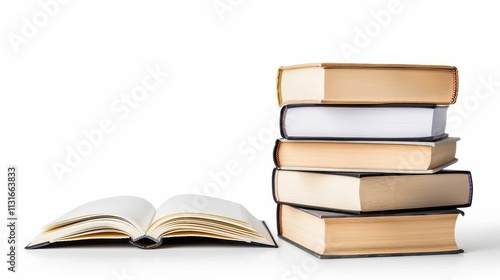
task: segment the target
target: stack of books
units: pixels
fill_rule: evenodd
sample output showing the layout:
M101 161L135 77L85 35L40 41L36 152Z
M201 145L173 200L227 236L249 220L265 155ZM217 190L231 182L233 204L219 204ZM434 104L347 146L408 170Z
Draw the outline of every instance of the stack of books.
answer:
M456 218L464 212L456 208L469 207L472 201L472 180L470 171L442 170L457 161L455 156L458 137L449 137L446 131L446 119L448 106L456 102L458 90L458 75L456 67L430 65L359 64L322 63L279 67L277 83L278 100L281 107L280 126L282 139L277 139L274 150L273 195L277 205L277 224L279 237L320 258L442 254L459 253L464 252L457 246L455 235Z

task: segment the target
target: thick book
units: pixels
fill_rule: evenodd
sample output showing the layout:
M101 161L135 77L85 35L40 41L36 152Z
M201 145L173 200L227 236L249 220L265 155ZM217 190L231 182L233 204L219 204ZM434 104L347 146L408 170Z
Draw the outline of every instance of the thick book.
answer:
M407 105L403 104L365 105L301 104L283 105L280 116L280 129L282 138L303 140L314 139L391 140L422 141L434 141L446 137L446 123L448 106L426 105Z
M276 167L283 169L296 170L327 171L356 172L410 173L434 173L456 162L455 158L457 137L447 137L440 140L427 142L403 141L366 141L358 140L352 141L328 140L295 140L277 139L274 149L273 157Z
M473 186L471 172L467 171L461 171L443 170L434 174L401 174L317 172L273 169L272 186L274 200L278 203L301 207L306 207L333 211L357 213L365 213L383 211L406 211L413 210L468 207L472 204Z
M458 72L456 67L452 66L430 65L380 64L321 63L304 64L279 67L277 78L277 92L279 105L304 103L365 104L382 104L395 103L418 104L435 104L448 105L456 102L458 91Z
M217 198L191 194L185 194L172 197L168 199L156 210L152 204L142 198L131 196L122 196L106 198L84 204L70 211L44 227L42 231L26 248L30 249L41 248L48 245L58 243L70 244L74 242L85 240L105 240L128 239L130 243L140 248L149 249L161 246L163 239L183 237L199 237L242 242L259 245L277 247L276 243L264 222L257 219L241 205L230 201Z
M455 237L455 227L458 216L464 212L456 209L452 209L417 212L401 212L381 214L358 215L293 207L288 205L279 204L277 210L278 236L294 245L319 258L338 258L417 255L442 254L455 254L464 252L458 247Z

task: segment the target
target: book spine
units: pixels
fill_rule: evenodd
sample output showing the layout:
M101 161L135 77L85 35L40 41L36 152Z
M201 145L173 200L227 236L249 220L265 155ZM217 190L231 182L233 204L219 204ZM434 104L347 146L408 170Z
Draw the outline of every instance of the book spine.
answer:
M466 172L468 173L469 187L469 194L468 205L463 207L468 207L472 205L473 195L473 184L471 172Z
M276 214L277 230L278 236L280 236L282 235L281 218L281 204L279 203L277 203Z
M276 181L278 177L278 172L279 172L277 168L274 168L272 174L272 181L271 185L272 187L272 195L275 202L275 203L279 203L279 201L276 192Z
M278 102L279 106L283 105L283 102L281 88L281 82L283 70L281 67L278 69L277 76L277 83L276 81L277 89L277 94Z
M153 249L159 247L162 243L163 240L161 239L158 240L152 237L147 235L144 235L134 239L130 238L128 242L135 246L142 249Z
M278 138L275 143L275 145L273 151L273 160L276 167L281 167L281 165L279 159L279 150L281 142Z
M458 69L455 67L453 67L453 75L452 73L453 79L453 92L452 97L450 103L451 104L455 104L458 96Z
M288 105L284 105L281 110L280 112L280 116L279 123L280 133L283 138L288 139L288 135L286 129L285 122L286 114L288 109Z

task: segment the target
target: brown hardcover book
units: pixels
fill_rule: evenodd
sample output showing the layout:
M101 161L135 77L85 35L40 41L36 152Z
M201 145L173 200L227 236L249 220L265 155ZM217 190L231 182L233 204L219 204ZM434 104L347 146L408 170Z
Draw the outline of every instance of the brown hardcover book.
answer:
M317 64L304 64L280 67L278 71L277 82L278 101L280 106L284 104L308 103L319 104L323 103L342 104L384 104L393 103L416 104L443 104L447 105L455 103L458 92L458 75L457 68L453 66L429 65L378 64L315 63Z
M455 137L447 137L440 140L431 142L397 141L344 141L296 140L277 139L274 150L274 159L276 167L284 169L297 170L326 171L361 172L404 173L434 173L458 161L455 157L456 149L456 142L460 139Z
M307 207L342 212L363 213L383 211L407 210L469 207L472 201L473 189L472 177L470 171L463 171L443 170L434 174L401 174L316 172L274 169L272 186L274 200L278 203L301 207Z
M320 258L370 257L379 256L422 255L433 254L454 254L463 252L457 245L455 238L455 226L458 215L464 213L456 209L452 209L418 212L400 212L394 213L357 215L300 208L279 204L277 209L278 233L279 237Z

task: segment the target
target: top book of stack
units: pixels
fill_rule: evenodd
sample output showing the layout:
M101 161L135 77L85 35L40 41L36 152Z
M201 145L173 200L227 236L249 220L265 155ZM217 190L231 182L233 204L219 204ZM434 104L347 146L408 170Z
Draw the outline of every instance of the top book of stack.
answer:
M279 105L290 104L302 104L306 103L317 104L426 104L449 105L455 103L458 91L458 77L457 68L452 66L426 65L378 64L354 64L332 63L320 63L316 64L304 64L280 67L278 71L277 84L277 90Z

